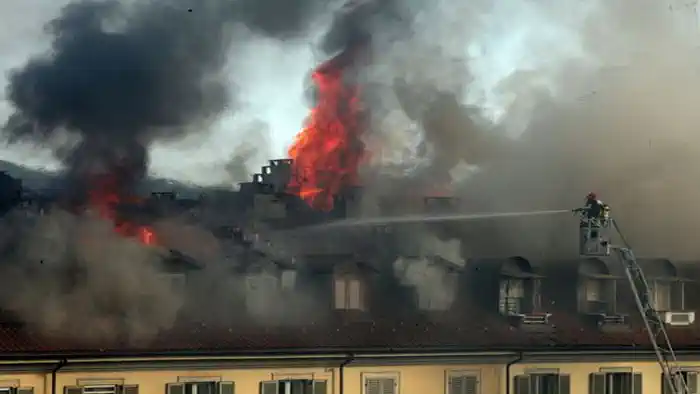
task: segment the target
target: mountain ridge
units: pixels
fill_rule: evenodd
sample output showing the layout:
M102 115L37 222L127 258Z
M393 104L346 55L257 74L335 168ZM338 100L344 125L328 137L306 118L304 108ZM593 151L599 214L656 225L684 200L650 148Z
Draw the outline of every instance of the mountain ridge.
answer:
M28 168L19 164L4 160L0 160L0 170L15 178L22 180L23 186L29 189L39 191L53 188L56 183L60 178L60 173L57 173ZM168 179L148 177L142 186L145 190L160 192L169 191L173 191L185 196L190 195L198 195L209 188L186 184L178 181Z

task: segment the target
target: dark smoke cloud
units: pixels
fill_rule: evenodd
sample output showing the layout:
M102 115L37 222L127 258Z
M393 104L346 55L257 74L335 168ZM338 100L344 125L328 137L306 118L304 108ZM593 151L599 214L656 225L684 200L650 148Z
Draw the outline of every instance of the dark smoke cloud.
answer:
M61 15L46 27L54 37L51 54L30 60L23 68L14 71L9 77L8 98L15 108L4 130L14 140L26 139L49 142L62 132L77 133L81 138L80 143L66 159L69 169L84 176L84 170L95 171L94 165L105 165L110 169L128 158L136 176L144 175L147 165L145 149L153 140L178 138L190 131L193 124L208 120L229 105L226 82L219 70L225 63L229 38L225 30L225 17L220 8L224 4L202 3L203 7L194 7L195 1L137 3L129 7L114 1L73 3L65 7Z
M134 184L148 171L148 149L153 142L180 139L191 133L206 132L208 125L224 111L236 111L239 100L223 71L225 65L235 61L235 44L250 37L246 30L283 40L297 38L310 28L321 3L313 1L201 0L176 0L122 1L79 1L66 6L58 17L46 26L53 38L50 52L30 59L25 65L11 72L6 95L14 110L2 129L9 140L48 145L65 165L70 182L61 185L71 194L81 195L93 185L90 174L109 173L117 178L121 192L132 193ZM206 266L184 298L163 277L162 252L114 234L113 224L88 212L77 216L55 208L48 215L32 218L22 211L10 214L1 224L2 232L13 234L3 244L2 277L12 282L0 295L1 306L18 314L24 323L41 334L105 343L121 342L140 343L154 339L160 331L171 328L180 314L224 325L236 324L238 312L219 316L221 310L230 310L234 296L250 298L243 279L230 273L235 266L245 272L246 257L222 255L224 249L208 230L188 225L184 218L165 218L153 225L165 243L198 260ZM254 314L263 320L270 317L263 307ZM276 295L280 301L291 298L288 293ZM229 273L234 281L220 280ZM275 295L262 295L270 301ZM81 329L91 327L90 334ZM271 322L284 322L272 317Z

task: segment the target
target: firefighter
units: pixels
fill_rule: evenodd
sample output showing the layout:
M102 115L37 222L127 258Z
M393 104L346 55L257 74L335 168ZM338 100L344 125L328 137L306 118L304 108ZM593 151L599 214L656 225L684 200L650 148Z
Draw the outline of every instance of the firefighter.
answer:
M573 212L578 213L582 213L582 225L586 225L590 222L594 224L602 224L609 219L610 211L609 206L598 199L595 193L591 192L586 196L585 207L574 209Z
M574 209L573 212L581 214L580 228L589 228L590 230L586 238L589 239L597 239L600 235L598 229L602 227L607 227L610 219L610 207L597 198L595 193L591 192L586 196L585 207Z

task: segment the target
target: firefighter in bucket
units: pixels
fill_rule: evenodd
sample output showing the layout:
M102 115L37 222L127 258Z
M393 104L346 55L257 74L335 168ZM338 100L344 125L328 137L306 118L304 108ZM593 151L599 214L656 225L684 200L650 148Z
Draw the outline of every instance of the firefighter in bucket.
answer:
M591 192L586 196L585 205L584 207L574 209L573 212L580 215L580 228L590 228L589 240L599 238L599 229L607 227L610 223L610 207L599 199L595 193Z

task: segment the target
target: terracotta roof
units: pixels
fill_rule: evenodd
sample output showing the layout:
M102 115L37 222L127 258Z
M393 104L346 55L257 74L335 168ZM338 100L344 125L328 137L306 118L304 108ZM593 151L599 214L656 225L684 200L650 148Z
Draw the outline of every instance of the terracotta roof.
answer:
M504 265L502 260L469 261L465 267L457 301L449 311L421 313L414 309L387 308L364 316L360 313L333 312L321 319L283 327L261 326L245 323L230 327L208 326L202 323L182 322L175 328L158 336L154 342L129 346L122 344L88 344L41 337L18 325L0 325L0 354L7 357L25 354L87 353L96 355L110 353L214 352L307 351L333 351L424 349L457 350L513 350L548 351L558 349L649 349L649 339L631 302L631 293L624 280L618 288L618 313L627 316L626 324L598 325L591 322L588 316L578 312L571 304L576 298L576 283L571 275L576 273L581 261L562 261L534 264L537 274L532 276L542 280L542 312L552 314L546 324L520 324L497 312L498 294L473 285L475 281L488 282ZM687 287L685 311L697 310L700 305L700 288L693 279L700 279L700 264L672 262L685 277ZM674 348L680 350L700 349L700 326L697 322L689 326L667 327Z

